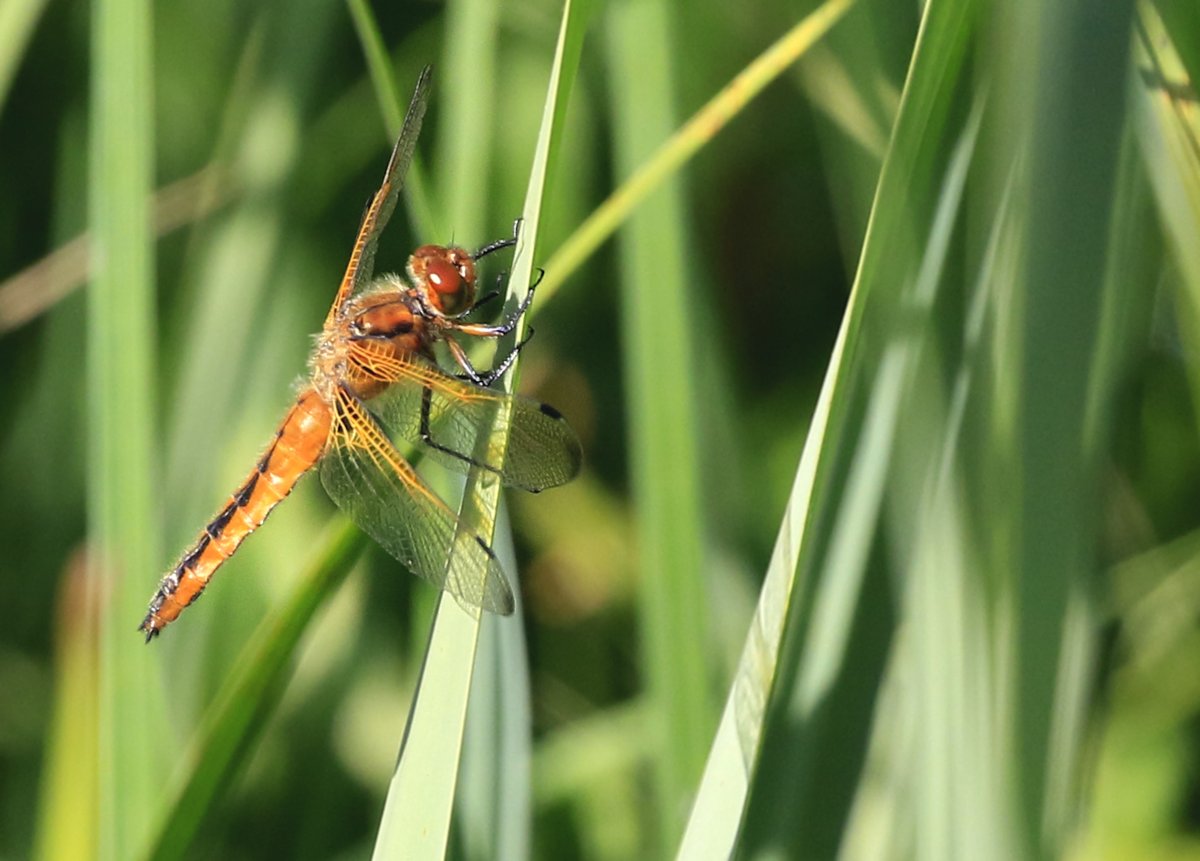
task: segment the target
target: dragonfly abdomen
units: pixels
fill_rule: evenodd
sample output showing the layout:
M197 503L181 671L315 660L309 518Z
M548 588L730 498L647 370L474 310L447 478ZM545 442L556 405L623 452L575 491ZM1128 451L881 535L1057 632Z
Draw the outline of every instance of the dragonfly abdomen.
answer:
M281 424L274 439L245 481L201 533L195 543L161 582L140 628L150 640L201 594L216 569L234 553L243 540L263 523L273 508L289 494L300 477L314 465L321 455L332 423L332 416L328 406L315 390L309 388L302 393Z

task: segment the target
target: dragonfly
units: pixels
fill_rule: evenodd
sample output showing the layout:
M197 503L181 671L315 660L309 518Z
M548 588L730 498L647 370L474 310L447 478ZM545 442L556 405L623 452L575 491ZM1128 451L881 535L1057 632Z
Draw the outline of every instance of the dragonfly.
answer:
M382 182L363 215L346 270L309 360L309 377L250 474L161 581L139 628L150 642L204 591L214 573L290 492L302 476L317 465L325 491L360 528L415 574L457 598L464 606L511 615L515 600L503 570L487 541L470 527L435 493L394 446L388 431L421 446L432 458L460 472L478 469L511 486L534 492L564 484L578 474L583 456L578 438L558 410L529 398L489 388L510 366L532 330L488 371L475 369L459 337L500 338L514 331L529 307L537 281L509 317L490 325L465 319L495 294L476 299L479 259L517 243L520 221L511 236L471 253L459 246L422 245L407 258L406 279L394 274L372 277L379 237L394 209L420 132L430 89L431 69L427 66L420 76ZM442 343L458 367L450 374L438 364L433 347Z

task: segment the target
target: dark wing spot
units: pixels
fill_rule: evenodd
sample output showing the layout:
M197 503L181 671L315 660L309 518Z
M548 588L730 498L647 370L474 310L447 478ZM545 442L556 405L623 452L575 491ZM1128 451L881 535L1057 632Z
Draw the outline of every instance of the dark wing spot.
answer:
M564 420L563 415L556 409L548 404L540 403L539 406L541 412L556 420Z

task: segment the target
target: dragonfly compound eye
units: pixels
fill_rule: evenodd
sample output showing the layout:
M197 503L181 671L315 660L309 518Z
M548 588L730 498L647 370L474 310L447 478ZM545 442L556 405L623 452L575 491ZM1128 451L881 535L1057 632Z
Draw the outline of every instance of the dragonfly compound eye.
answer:
M428 266L426 276L430 287L437 293L443 296L450 296L461 292L465 286L465 282L459 269L447 260L432 260Z
M428 303L442 313L453 314L468 308L474 298L476 274L473 259L462 248L427 245L416 250L410 259L409 269L414 282L422 291Z

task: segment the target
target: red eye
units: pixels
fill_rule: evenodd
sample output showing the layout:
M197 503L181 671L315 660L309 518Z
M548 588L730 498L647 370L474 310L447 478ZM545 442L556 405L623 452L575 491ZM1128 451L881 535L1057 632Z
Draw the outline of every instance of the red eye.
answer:
M458 269L445 259L435 259L429 261L426 275L430 287L439 294L448 295L460 292L463 288L463 279Z

